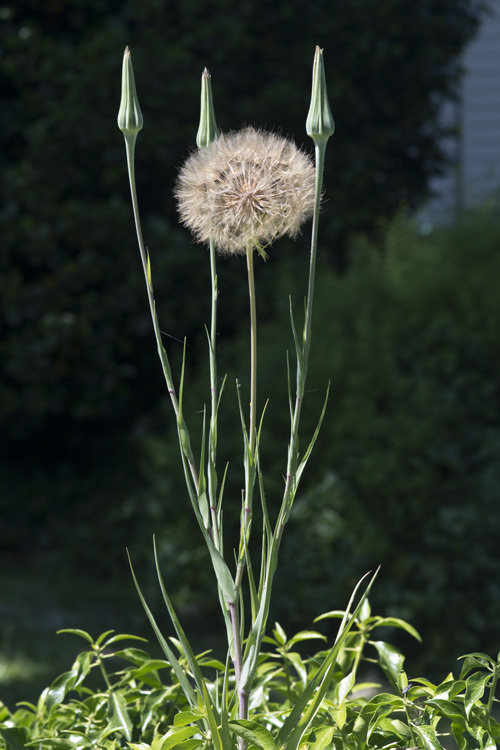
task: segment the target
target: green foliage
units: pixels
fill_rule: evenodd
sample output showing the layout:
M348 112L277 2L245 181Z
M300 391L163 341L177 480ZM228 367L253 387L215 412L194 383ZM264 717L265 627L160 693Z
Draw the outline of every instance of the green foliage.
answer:
M388 642L379 638L389 627L419 637L412 627L397 618L374 616L366 599L340 649L335 645L310 654L318 640L325 641L325 635L316 631L302 631L289 638L278 622L265 640L266 648L260 653L249 720L229 719L223 750L234 747L235 737L243 737L251 750L279 750L293 745L293 735L286 727L304 692L315 684L326 663L336 654L324 691L299 709L302 722L316 700L316 710L303 734L300 747L309 750L322 750L328 746L340 750L362 750L393 747L423 747L430 750L453 747L493 750L500 739L500 725L494 717L500 662L481 652L464 656L458 677L450 673L437 685L422 677L409 678L404 669L404 656ZM218 747L214 739L222 730L220 722L207 731L204 724L210 705L223 705L226 681L222 677L227 667L208 652L196 655L196 666L206 683L207 693L189 707L171 663L148 655L135 636L104 633L94 640L85 630L67 631L86 641L86 647L76 658L70 670L57 677L34 704L22 703L12 710L0 702L0 749L17 750L30 746L59 749L90 748L97 750L165 750L177 746L185 750ZM180 664L189 670L186 657L178 640L170 639ZM94 671L100 672L100 684L89 686L89 678ZM317 619L342 618L345 612L329 612ZM232 671L227 680L235 681Z

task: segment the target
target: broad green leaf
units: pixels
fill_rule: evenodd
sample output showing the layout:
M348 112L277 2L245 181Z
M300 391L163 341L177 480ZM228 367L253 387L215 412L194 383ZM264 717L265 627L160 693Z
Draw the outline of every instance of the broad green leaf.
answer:
M127 634L118 634L114 636L107 640L103 647L107 648L114 643L119 642L125 640L132 640L141 641L147 643L147 639L139 636Z
M474 706L482 697L491 676L489 673L477 672L469 676L466 681L466 689L464 701L466 715L469 719L471 711Z
M49 710L55 705L62 703L68 691L72 689L78 677L78 670L71 670L60 675L55 679L47 690L45 699L46 705Z
M375 627L394 627L405 630L407 632L420 642L422 640L420 635L416 629L408 623L400 618L390 617L383 618L376 618L377 620Z
M109 711L110 723L113 728L122 730L127 740L130 741L132 734L132 723L127 710L126 702L123 696L112 691L109 697Z
M337 706L341 706L351 691L355 683L356 675L354 671L353 671L337 683L334 690L334 702Z
M465 681L461 680L455 680L451 675L451 679L447 679L438 686L437 687L432 697L438 699L453 700L457 695L465 690Z
M273 735L267 729L257 722L249 720L238 720L229 722L229 729L236 734L244 739L248 743L262 750L277 750Z
M463 663L460 675L460 679L465 679L466 675L472 670L483 669L486 665L485 661L482 655L474 654L470 654L460 658L464 658L464 663Z
M379 663L386 676L393 685L397 687L399 674L402 670L405 656L392 645L382 641L369 641L377 649L379 656Z
M313 730L309 736L307 744L308 750L322 750L331 745L332 738L334 733L334 728L330 726L326 726Z
M393 731L397 733L398 736L402 738L406 738L410 736L411 732L409 727L405 723L398 719L391 719L390 721Z
M367 702L362 710L367 715L376 711L380 705L385 705L392 706L393 710L405 707L404 706L404 702L402 698L391 693L383 692L384 693L379 693L374 696Z
M286 654L286 658L290 661L298 675L304 687L307 681L307 670L305 665L300 655L296 652L290 652Z
M467 741L464 735L463 729L459 726L452 723L451 728L452 733L455 740L459 749L460 750L467 750Z
M139 667L131 670L131 674L136 678L141 678L145 675L151 672L166 668L170 666L169 662L165 660L155 659L150 659L149 661L145 662Z
M327 642L327 638L322 634L318 632L314 631L308 631L304 630L294 635L288 642L288 646L291 646L298 642L311 640L316 639L320 639Z
M202 745L205 745L205 741L199 737L195 739L187 739L181 742L176 746L177 750L194 750Z
M489 723L488 721L490 734L498 741L500 741L500 723L491 717L489 717Z
M275 624L275 629L273 630L273 634L277 642L283 647L287 642L287 637L285 632L281 626L277 621Z
M431 726L413 726L412 729L419 739L424 750L442 750L442 746L436 735L435 729Z
M95 642L96 645L101 645L105 639L113 633L116 631L112 630L109 630L104 632L99 635Z
M85 631L78 629L62 629L57 631L57 634L67 633L76 635L81 637L87 641L91 644L95 643L94 642L93 638ZM113 632L112 630L107 632Z
M23 727L4 727L0 726L0 735L3 739L6 746L6 750L25 750L26 744L31 739L28 730Z
M199 728L196 726L189 726L187 727L173 727L165 736L164 734L160 743L159 741L156 747L153 742L153 747L158 750L170 750L170 749L178 746L182 741L190 738L195 734L199 732Z
M465 730L466 726L465 713L463 707L452 702L452 701L445 699L432 699L427 701L426 702L426 707L431 707L436 709L439 715L443 716L453 721L456 725L460 726Z
M345 702L338 708L329 708L329 714L333 720L338 726L341 730L344 726L346 721L347 715L347 711Z
M377 707L375 713L371 717L368 724L367 733L367 740L369 741L372 734L379 729L381 724L384 719L392 714L394 710L394 706L391 704L382 704Z
M200 708L195 708L188 711L182 711L176 714L174 718L174 727L183 726L195 722L199 720L205 716L205 711Z
M335 619L342 619L345 615L345 611L339 610L332 610L334 611L329 611L318 616L313 621L316 622L326 619L334 618Z

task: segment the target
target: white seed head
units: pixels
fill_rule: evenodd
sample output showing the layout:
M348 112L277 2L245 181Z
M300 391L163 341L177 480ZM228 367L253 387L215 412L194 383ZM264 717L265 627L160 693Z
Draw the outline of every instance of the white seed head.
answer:
M296 236L302 223L313 214L315 171L312 160L291 141L278 135L249 128L223 135L207 147L196 151L188 158L180 171L175 191L181 220L199 242L206 243L213 241L218 251L225 254L244 254L250 249L263 247L282 235Z

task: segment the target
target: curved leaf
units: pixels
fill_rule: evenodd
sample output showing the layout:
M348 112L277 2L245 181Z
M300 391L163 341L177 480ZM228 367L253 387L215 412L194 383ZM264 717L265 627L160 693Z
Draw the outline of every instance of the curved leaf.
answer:
M273 736L267 729L257 722L248 720L229 721L229 729L242 738L248 743L262 750L277 750Z

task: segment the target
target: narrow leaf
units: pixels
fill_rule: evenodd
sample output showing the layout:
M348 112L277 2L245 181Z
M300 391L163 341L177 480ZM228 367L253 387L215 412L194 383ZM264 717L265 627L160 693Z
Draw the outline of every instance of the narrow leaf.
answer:
M131 561L130 556L128 554L132 575L140 600L161 647L173 669L186 698L192 707L197 704L196 695L187 678L186 674L174 654L161 632L152 613L145 600L135 575Z
M128 742L132 737L132 723L128 713L125 700L122 695L120 695L112 691L109 697L109 707L110 723L113 728L122 730Z

